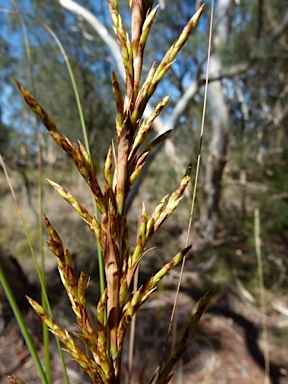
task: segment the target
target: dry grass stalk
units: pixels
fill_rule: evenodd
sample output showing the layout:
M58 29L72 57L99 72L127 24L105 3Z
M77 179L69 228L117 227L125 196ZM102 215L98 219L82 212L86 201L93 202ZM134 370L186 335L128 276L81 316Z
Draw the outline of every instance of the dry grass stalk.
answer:
M156 6L152 11L154 0L130 0L132 30L130 39L122 22L116 0L110 0L109 5L115 33L121 53L126 75L125 95L123 96L116 74L112 73L112 83L117 111L116 120L117 148L115 160L112 155L112 147L108 151L104 168L104 189L101 188L94 170L93 161L82 143L73 144L62 135L53 121L23 85L17 82L18 87L28 105L42 121L55 141L59 145L68 153L91 190L101 216L101 222L88 212L75 197L58 184L49 181L53 188L74 208L91 230L99 242L103 251L107 286L97 305L97 314L98 328L96 333L92 327L86 310L85 295L87 280L83 272L78 279L74 274L73 262L69 251L65 249L59 236L45 216L45 223L50 237L48 245L57 258L60 276L69 298L81 332L73 335L85 345L90 352L89 356L83 353L74 339L66 330L61 330L37 302L29 298L30 303L55 336L64 344L67 351L91 377L94 383L119 383L121 371L121 356L125 334L135 313L155 290L159 281L173 268L180 263L192 246L187 247L176 255L142 286L135 292L131 293L129 289L139 262L145 251L147 243L177 207L189 182L191 167L189 166L178 188L169 196L165 196L149 217L143 202L137 244L131 252L127 222L125 214L125 204L128 194L140 173L151 150L162 143L171 132L165 133L151 142L143 151L139 151L139 146L151 135L153 122L168 102L168 96L159 102L148 120L141 121L144 110L159 83L174 62L175 58L199 20L205 6L200 8L187 24L179 37L167 52L159 65L153 64L141 87L141 79L145 44L158 9ZM200 303L173 355L158 376L157 383L168 383L175 362L187 346L189 337L207 305L210 294L207 294Z

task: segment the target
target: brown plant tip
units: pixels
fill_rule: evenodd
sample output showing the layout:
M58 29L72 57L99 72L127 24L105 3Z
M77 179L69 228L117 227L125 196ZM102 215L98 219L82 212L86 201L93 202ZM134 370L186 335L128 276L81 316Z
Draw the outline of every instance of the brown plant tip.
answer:
M12 384L25 384L23 381L19 380L13 376L8 376L8 378Z
M58 129L53 121L50 117L45 111L38 103L35 99L30 93L19 81L15 79L15 82L17 86L25 101L36 115L40 118L57 144L61 145L60 141L61 137L60 133Z
M48 233L50 238L47 242L48 245L50 249L58 259L59 262L64 263L65 263L65 259L64 252L63 244L58 234L51 224L47 217L44 214L44 222Z
M190 178L192 171L192 164L190 163L187 168L185 174L185 176L189 176Z

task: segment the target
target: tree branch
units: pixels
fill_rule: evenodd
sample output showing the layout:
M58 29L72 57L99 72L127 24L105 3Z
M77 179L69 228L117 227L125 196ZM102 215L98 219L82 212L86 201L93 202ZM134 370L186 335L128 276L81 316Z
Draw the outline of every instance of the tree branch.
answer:
M286 10L282 19L276 26L273 32L271 33L270 38L273 41L275 41L279 39L284 33L287 30L288 26L288 10Z

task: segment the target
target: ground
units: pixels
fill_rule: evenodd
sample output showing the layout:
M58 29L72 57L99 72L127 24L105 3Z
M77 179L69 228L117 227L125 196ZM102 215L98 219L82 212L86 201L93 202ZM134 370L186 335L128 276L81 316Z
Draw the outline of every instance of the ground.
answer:
M174 371L173 383L248 384L288 384L287 310L288 306L287 281L287 240L281 241L276 236L263 237L263 247L267 256L265 263L267 312L264 317L260 310L256 273L253 241L239 232L235 217L236 208L232 208L230 221L219 230L214 243L208 245L202 242L196 230L191 237L193 247L186 264L176 318L179 338L197 301L210 287L214 289L212 303L192 335L191 344ZM148 384L162 356L179 270L170 273L158 290L143 307L137 316L132 384ZM15 208L2 184L1 191L3 208L0 212L1 220L7 224L0 229L1 243L3 251L0 256L6 258L10 255L16 257L22 269L12 262L8 274L39 353L42 359L41 324L39 319L23 298L26 293L39 300L39 286L30 253L25 241L20 241L21 229ZM83 269L91 278L88 294L89 312L92 318L95 314L94 305L98 295L97 276L95 269L95 243L89 231L68 205L50 191L45 198L45 211L60 233L65 244L73 254L77 270ZM2 296L0 294L0 383L8 383L8 375L13 375L28 384L41 383L18 326ZM155 246L140 263L140 284L181 248L186 237L183 221L189 215L180 209L173 220L158 235L151 247ZM50 255L46 263L48 278L48 291L56 321L70 331L77 331L74 317L60 282L54 256ZM21 180L16 179L16 189L34 241L37 223L27 203L26 192L21 189ZM63 384L63 375L53 336L51 346L53 384ZM63 185L75 193L90 210L93 202L84 196L83 186L73 174ZM66 356L69 377L72 384L89 383L89 378L83 377L75 362ZM152 191L150 184L139 197L139 201L146 200L148 212L156 203L150 200L152 194L161 195L162 191ZM135 238L139 214L134 207L130 215L132 239ZM123 383L127 383L128 344L123 352ZM264 352L269 348L269 381L265 381L265 365ZM262 331L263 317L268 328L268 343ZM230 195L234 198L238 190L230 191ZM230 197L224 194L226 204ZM252 202L247 201L247 210Z
M257 308L230 293L224 294L215 292L213 303L202 319L199 326L195 330L189 348L175 369L173 383L249 384L264 383L264 366L263 349L265 345L261 328L261 315ZM156 367L162 352L175 292L167 288L156 293L144 306L137 317L137 325L133 383L148 383ZM8 383L7 375L12 375L22 380L27 384L41 383L15 319L11 318L7 321L0 334L0 383ZM269 334L270 375L272 384L288 384L288 368L287 347L276 334L277 328L281 323L281 316L272 316L267 318ZM58 322L72 331L77 331L72 312L68 309L66 297L59 297L60 284L55 270L54 283L50 286L53 279L49 277L51 297L54 309L54 315ZM193 291L193 280L197 286L196 295L199 295L199 285L201 278L195 275L186 277L185 287L180 293L178 311L178 330L183 329L195 302ZM34 313L32 309L28 309L26 316L26 321L31 332L35 343L42 357L41 332L40 319ZM63 376L55 344L51 344L53 384L63 383ZM66 356L68 364L68 372L72 384L89 383L89 379L83 377L75 363ZM123 383L126 383L127 351L126 345L124 355Z

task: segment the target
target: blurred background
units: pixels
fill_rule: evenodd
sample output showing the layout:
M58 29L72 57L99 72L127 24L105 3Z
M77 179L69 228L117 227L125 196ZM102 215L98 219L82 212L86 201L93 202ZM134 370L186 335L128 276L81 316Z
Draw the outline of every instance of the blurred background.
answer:
M186 317L196 301L210 287L214 286L215 298L180 367L177 383L262 383L265 370L272 383L288 383L288 296L287 292L288 244L288 82L288 5L286 0L234 0L217 0L215 4L206 114L199 181L190 239L193 247L186 264L178 311ZM0 0L0 148L36 250L39 253L38 185L39 178L43 180L43 199L44 211L75 258L75 265L92 277L91 288L92 302L98 302L92 287L98 290L97 257L95 239L76 214L51 188L44 178L49 178L67 188L89 210L93 210L92 200L86 187L67 156L50 138L45 129L26 106L14 83L16 78L31 92L57 125L60 131L72 141L84 141L75 97L63 55L50 31L57 36L65 50L73 70L80 96L95 168L100 176L108 147L114 139L115 111L110 75L114 69L121 83L121 64L113 42L114 38L107 1L103 0L74 2L70 0L49 1L37 0L8 1ZM165 95L170 94L170 101L155 125L155 136L169 129L173 130L168 142L150 158L142 178L130 198L128 209L131 243L136 237L142 201L146 203L149 214L162 197L176 188L188 164L192 164L192 178L191 187L178 209L151 243L151 250L140 266L140 283L185 246L199 145L204 93L211 2L207 2L204 14L164 81L159 86L150 104L153 108ZM17 292L20 304L27 289L37 293L37 279L30 253L4 173L0 167L0 256L11 282ZM162 0L147 46L144 70L145 75L154 61L159 62L199 5L199 1L187 0L178 1ZM160 348L179 273L176 269L164 282L161 289L143 313L135 361L140 382L147 382L140 363L146 348ZM259 289L259 267L255 247L255 213L259 212L259 220L264 288ZM12 319L1 295L1 337L7 338L7 324ZM55 286L60 290L55 259L47 250L47 269ZM129 22L128 1L119 0L119 6L128 31ZM0 352L0 376L7 374L7 364ZM263 318L268 330L268 340L262 336ZM265 314L261 305L261 292L266 298ZM154 333L155 315L160 329ZM26 363L25 359L17 359L19 367ZM267 373L267 350L270 369ZM39 158L43 168L39 174Z

